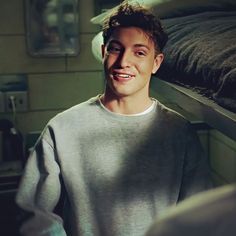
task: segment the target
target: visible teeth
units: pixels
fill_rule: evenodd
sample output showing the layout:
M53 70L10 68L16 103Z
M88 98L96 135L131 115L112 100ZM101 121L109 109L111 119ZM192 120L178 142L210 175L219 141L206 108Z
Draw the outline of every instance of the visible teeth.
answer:
M127 78L132 77L130 75L122 74L117 74L117 76L125 78Z

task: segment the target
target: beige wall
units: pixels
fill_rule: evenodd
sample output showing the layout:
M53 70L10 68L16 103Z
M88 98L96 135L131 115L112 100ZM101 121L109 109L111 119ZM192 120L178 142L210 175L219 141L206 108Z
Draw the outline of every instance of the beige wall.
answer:
M99 27L90 23L90 18L94 17L93 0L79 0L79 20L80 18L79 31L80 51L78 56L72 57L36 58L29 56L26 50L26 32L24 24L24 10L23 1L15 0L1 1L0 14L0 75L15 74L23 73L27 75L28 89L28 97L29 107L27 112L22 112L17 114L17 124L22 133L25 134L31 131L42 130L49 119L59 112L63 110L87 99L103 91L102 65L95 60L91 52L91 41L95 34L100 30ZM11 119L11 114L1 113L0 118L5 117Z
M215 130L211 130L209 136L210 134L209 145L209 155L212 172L215 182L216 183L220 185L222 184L236 182L236 141L235 141L231 139L219 132Z

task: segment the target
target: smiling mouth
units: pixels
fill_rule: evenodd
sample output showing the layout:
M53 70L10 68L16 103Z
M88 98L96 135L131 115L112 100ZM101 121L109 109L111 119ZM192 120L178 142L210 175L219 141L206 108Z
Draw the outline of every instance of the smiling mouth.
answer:
M128 81L133 78L135 77L132 75L126 74L116 73L112 75L114 76L113 77L115 80L123 82L124 81Z

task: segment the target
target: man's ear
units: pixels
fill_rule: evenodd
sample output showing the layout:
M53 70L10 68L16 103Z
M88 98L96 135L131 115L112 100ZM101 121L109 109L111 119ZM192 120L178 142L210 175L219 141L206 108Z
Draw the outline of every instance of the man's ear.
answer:
M162 63L164 58L164 54L162 53L158 53L160 54L157 54L154 60L153 69L152 68L152 73L155 74L160 67L161 63Z
M102 58L104 58L105 52L105 45L103 43L101 46L101 52Z

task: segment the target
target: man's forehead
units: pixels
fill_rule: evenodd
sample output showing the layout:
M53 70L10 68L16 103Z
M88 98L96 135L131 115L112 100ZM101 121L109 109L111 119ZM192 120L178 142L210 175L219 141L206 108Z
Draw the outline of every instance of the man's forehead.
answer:
M141 29L136 27L118 27L118 28L114 30L110 37L108 41L108 44L113 43L121 44L126 43L132 43L133 45L140 46L147 46L149 47L154 44L153 40L152 39L148 33Z

